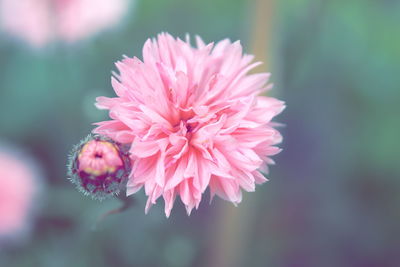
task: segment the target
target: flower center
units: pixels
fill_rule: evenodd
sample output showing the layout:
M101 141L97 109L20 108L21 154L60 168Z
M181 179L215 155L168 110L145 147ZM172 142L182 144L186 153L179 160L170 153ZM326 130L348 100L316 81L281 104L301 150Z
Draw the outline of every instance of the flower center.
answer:
M116 147L111 143L104 141L91 140L84 145L79 155L80 170L88 174L97 176L115 172L118 168L122 166L122 161L120 157L119 153Z

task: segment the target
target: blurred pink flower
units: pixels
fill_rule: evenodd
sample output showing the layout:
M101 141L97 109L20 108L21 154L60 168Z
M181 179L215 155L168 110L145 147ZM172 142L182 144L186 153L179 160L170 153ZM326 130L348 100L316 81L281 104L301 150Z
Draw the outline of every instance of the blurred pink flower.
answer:
M96 33L113 25L117 24L128 9L128 0L54 0L56 7L55 12L58 19L58 35L66 41L73 42Z
M105 135L121 143L131 144L132 171L127 186L127 195L133 194L143 187L148 198L145 211L162 196L165 202L165 214L169 216L176 196L180 196L189 215L194 207L198 207L205 189L209 186L212 198L215 194L235 204L241 202L242 196L241 190L254 191L255 185L268 181L261 172L267 172L267 165L274 162L268 157L278 153L281 150L273 145L281 142L281 136L270 120L284 109L284 103L274 98L259 95L272 87L267 85L269 73L249 74L247 72L261 63L250 64L253 59L253 55L243 55L240 43L225 40L207 45L197 36L197 49L190 46L189 39L185 42L163 33L158 36L157 40L147 40L143 49L143 62L137 58L126 58L116 64L120 72L116 79L111 79L117 98L97 97L97 108L108 109L112 120L100 122L94 132Z
M32 212L40 186L38 179L38 174L31 160L22 155L14 153L15 151L1 147L0 154L0 239L16 236L26 231L29 226L30 216Z
M128 6L130 0L28 0L0 0L0 26L4 31L24 39L34 46L41 47L55 39L60 39L69 42L74 42L97 33L118 23L127 10Z
M0 0L0 26L2 30L8 33L22 38L27 41L32 45L36 47L41 47L51 40L53 33L53 23L48 1L42 0Z

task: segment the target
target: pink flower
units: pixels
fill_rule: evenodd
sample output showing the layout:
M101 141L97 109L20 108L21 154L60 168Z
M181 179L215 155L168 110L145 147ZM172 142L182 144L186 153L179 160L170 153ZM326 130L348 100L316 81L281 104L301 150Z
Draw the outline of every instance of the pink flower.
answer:
M73 42L91 35L95 34L100 31L118 23L127 10L128 8L128 0L54 0L56 9L55 10L58 20L58 33L61 39L69 42Z
M41 47L55 39L60 39L69 42L74 42L85 38L111 26L117 24L128 9L129 0L29 0L0 0L0 26L4 31L24 39L36 47Z
M5 238L9 238L17 236L26 231L29 226L29 221L32 209L36 204L36 199L40 186L37 174L37 172L31 162L23 156L15 153L11 150L1 147L0 152L0 241Z
M98 176L101 175L114 172L123 165L123 161L119 155L119 151L115 145L109 142L100 140L91 140L85 144L82 148L78 157L79 165L79 171Z
M118 193L123 185L124 187L130 171L130 161L126 153L126 149L108 138L96 135L90 135L74 148L70 156L68 164L68 174L69 178L77 187L83 193L90 196L95 199L103 199Z
M241 202L242 196L241 190L254 191L255 185L267 181L262 172L268 172L267 165L274 163L269 157L278 153L281 150L273 145L281 142L281 136L270 120L284 109L284 103L274 98L257 95L268 90L271 86L266 85L269 73L247 74L250 70L261 63L250 64L253 59L253 55L243 55L240 43L223 40L216 44L206 44L197 36L197 49L188 43L164 33L158 36L157 40L147 40L143 49L143 62L137 58L126 58L116 64L120 72L116 79L111 79L117 98L97 97L97 108L108 109L112 120L98 123L98 127L94 131L112 138L118 142L131 145L130 154L133 167L127 186L127 195L131 195L143 187L148 198L145 211L162 196L165 202L165 214L169 216L176 197L179 196L189 215L193 208L199 206L204 192L209 187L212 197L216 195L235 204Z
M53 25L51 13L48 2L44 0L0 0L0 27L6 32L19 37L27 41L32 45L36 47L42 47L51 40L53 33L52 25Z

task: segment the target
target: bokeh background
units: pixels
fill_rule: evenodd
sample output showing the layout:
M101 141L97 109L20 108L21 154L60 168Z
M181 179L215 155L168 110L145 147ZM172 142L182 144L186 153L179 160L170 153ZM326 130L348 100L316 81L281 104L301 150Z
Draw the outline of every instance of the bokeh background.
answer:
M223 267L258 266L297 267L353 266L372 267L400 266L400 118L400 0L294 0L280 1L264 0L244 1L236 0L170 1L136 0L120 23L113 28L73 44L53 42L44 48L36 48L6 33L0 33L0 138L3 143L11 144L31 155L42 170L42 195L34 200L35 214L29 217L31 231L18 241L2 242L0 248L0 266L82 267L91 266L219 266ZM106 118L107 114L94 108L94 98L101 95L114 96L109 80L115 63L123 54L141 57L141 48L146 39L154 36L162 30L183 38L187 33L200 35L208 42L224 39L241 40L246 52L256 54L257 59L267 62L258 69L271 71L275 89L270 93L287 102L287 109L276 119L286 125L280 129L284 136L281 154L275 157L277 164L271 168L270 182L258 187L255 193L245 194L242 203L236 208L227 202L216 198L211 206L206 201L188 218L181 203L176 205L169 220L165 218L161 202L153 207L148 215L143 214L145 200L143 191L136 194L133 207L98 222L100 215L121 205L117 199L97 202L80 194L66 178L67 155L72 146L92 130L92 123Z

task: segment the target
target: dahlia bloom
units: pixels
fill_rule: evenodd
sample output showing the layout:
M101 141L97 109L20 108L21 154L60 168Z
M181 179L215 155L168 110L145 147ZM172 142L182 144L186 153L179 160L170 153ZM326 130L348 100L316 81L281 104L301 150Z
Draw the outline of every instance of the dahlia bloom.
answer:
M27 41L32 45L36 47L41 47L55 39L60 39L69 42L74 42L99 32L104 29L116 24L127 11L129 0L17 0L0 0L0 26L4 31L19 37Z
M274 162L269 157L281 151L275 145L281 142L281 136L270 120L284 109L284 103L274 98L259 95L272 87L267 84L269 73L247 74L250 70L261 63L252 63L253 55L242 55L242 48L239 41L232 43L227 39L214 44L206 44L196 36L197 47L192 47L188 40L175 39L168 34L162 33L155 39L146 41L143 50L143 62L137 58L125 58L116 64L120 74L111 79L117 98L98 97L96 105L101 109L108 109L111 120L97 123L98 127L93 131L130 146L130 154L132 169L127 185L127 195L131 195L143 187L148 198L145 210L146 213L159 197L163 197L165 204L165 214L169 216L176 197L179 196L189 215L194 207L198 207L205 189L209 188L212 197L216 195L235 204L241 202L242 190L255 191L255 185L267 181L262 172L268 172L267 165Z
M27 231L30 225L30 216L37 203L37 198L40 192L41 185L37 169L37 167L30 158L8 147L0 146L0 241L15 239Z

